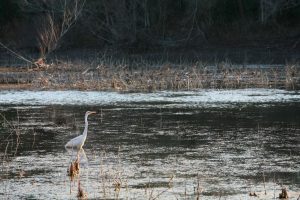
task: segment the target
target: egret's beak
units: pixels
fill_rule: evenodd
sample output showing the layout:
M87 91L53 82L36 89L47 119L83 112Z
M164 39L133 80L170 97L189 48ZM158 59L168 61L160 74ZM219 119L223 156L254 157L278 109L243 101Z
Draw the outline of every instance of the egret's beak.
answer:
M96 114L98 112L92 111L91 112L90 110L89 115L92 114Z

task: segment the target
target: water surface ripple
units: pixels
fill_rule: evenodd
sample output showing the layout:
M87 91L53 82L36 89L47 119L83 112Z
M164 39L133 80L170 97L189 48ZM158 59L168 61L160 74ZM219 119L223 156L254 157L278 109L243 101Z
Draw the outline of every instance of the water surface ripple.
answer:
M255 199L248 194L255 191L261 199L271 199L278 196L282 187L287 187L292 199L297 199L300 189L300 93L293 91L258 89L246 89L242 90L208 90L177 92L137 93L59 91L0 91L0 112L2 116L0 126L0 154L1 160L0 183L0 199L76 199L78 179L90 199L106 199L125 198L132 199L195 199L200 191L200 199ZM84 123L83 117L86 110L96 110L97 114L89 117L89 130L88 137L81 156L81 175L71 182L67 174L67 170L76 153L64 150L64 143L82 132ZM120 190L116 190L116 183L120 183ZM17 139L16 132L20 134ZM266 189L267 195L263 195Z

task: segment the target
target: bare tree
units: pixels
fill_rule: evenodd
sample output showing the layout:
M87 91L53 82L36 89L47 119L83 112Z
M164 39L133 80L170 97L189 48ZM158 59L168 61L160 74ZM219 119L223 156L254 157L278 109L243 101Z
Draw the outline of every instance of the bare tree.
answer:
M87 0L42 0L38 1L30 0L19 0L19 6L23 12L29 14L34 15L37 22L37 40L39 47L40 53L40 57L35 61L26 58L19 53L13 50L7 46L0 42L0 46L4 48L10 53L20 59L38 67L46 66L45 63L45 59L48 55L59 47L64 36L65 36L78 20Z
M41 54L40 58L44 59L49 54L55 50L59 47L63 38L77 21L84 7L86 0L60 0L60 4L57 9L56 4L48 6L51 8L47 10L42 19L41 25L38 29L38 38L37 38Z

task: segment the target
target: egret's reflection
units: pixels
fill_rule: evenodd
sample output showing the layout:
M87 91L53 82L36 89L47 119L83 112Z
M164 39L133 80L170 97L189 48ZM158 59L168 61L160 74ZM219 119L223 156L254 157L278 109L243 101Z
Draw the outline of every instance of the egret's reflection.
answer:
M66 148L67 152L69 153L71 162L75 161L77 158L78 160L79 161L81 166L83 167L87 166L88 168L88 159L86 155L85 150L82 148L79 149L79 150L76 148Z

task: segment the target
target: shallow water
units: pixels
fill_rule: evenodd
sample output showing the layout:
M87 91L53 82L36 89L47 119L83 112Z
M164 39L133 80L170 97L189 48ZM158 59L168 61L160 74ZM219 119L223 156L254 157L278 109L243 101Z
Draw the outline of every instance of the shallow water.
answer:
M127 199L196 199L199 190L201 199L251 199L248 192L256 192L263 199L272 199L279 194L282 186L287 187L291 197L297 200L300 188L300 93L281 90L251 89L247 90L206 90L187 92L133 93L60 91L60 92L0 91L0 111L7 121L1 118L0 129L0 143L1 171L0 198L21 199L76 199L79 178L82 187L88 194L88 198L116 199L117 197ZM96 110L98 114L89 116L89 130L88 137L81 156L81 164L80 175L72 182L67 175L67 170L76 153L66 151L63 144L83 131L83 117L86 110ZM19 145L17 145L16 131L20 132ZM118 183L122 184L119 193L115 186ZM267 195L263 195L266 189Z

